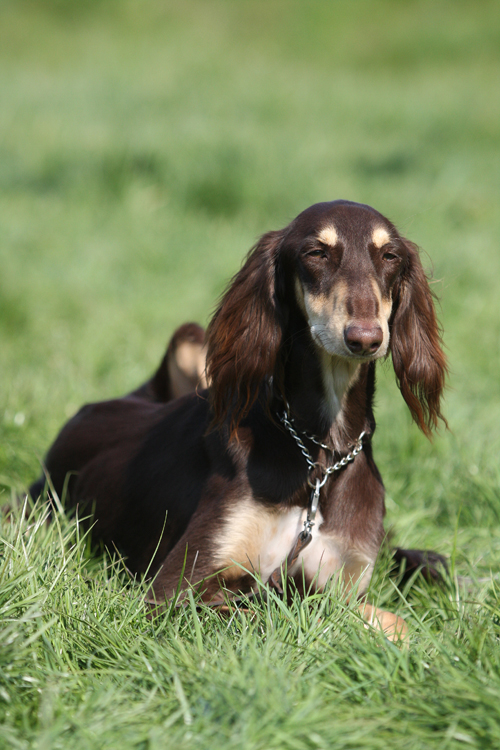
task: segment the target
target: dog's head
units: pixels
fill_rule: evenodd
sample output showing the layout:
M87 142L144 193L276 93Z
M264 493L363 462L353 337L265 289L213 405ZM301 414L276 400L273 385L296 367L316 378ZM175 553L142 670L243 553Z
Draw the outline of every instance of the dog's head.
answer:
M394 285L408 261L409 251L393 225L370 207L344 202L312 206L296 218L283 242L282 251L294 269L294 293L309 326L312 339L319 348L338 357L364 361L385 356L388 350L390 338L389 326L392 314Z
M446 368L431 292L416 247L400 235L393 224L369 206L343 201L315 204L303 212L282 231L266 233L251 252L225 294L209 328L207 369L211 385L211 400L216 422L221 422L231 410L233 429L255 401L262 380L275 374L291 313L301 316L316 348L334 358L363 362L381 358L391 351L396 375L402 393L417 424L428 435L441 416L440 403Z

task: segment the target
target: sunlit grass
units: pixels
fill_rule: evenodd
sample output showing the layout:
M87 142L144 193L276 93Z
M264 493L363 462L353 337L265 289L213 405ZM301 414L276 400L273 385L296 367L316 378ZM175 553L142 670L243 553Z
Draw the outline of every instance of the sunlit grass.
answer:
M4 738L22 746L35 740L51 747L106 747L119 741L128 747L164 747L165 739L181 747L302 747L383 747L393 736L406 747L419 748L429 742L459 741L466 734L472 743L484 735L492 745L500 739L498 712L500 693L498 637L499 610L494 583L477 583L473 599L451 581L436 590L421 581L399 593L387 577L388 560L383 561L377 575L375 601L402 614L411 628L410 646L397 646L365 628L356 610L335 586L326 594L302 600L294 596L288 605L270 593L268 601L252 603L251 610L223 618L210 608L185 606L151 620L143 600L145 586L130 581L122 564L105 558L89 558L85 538L76 520L70 521L57 513L47 525L47 508L40 504L24 515L17 511L3 527L4 556L0 570L2 634L0 697L3 701Z

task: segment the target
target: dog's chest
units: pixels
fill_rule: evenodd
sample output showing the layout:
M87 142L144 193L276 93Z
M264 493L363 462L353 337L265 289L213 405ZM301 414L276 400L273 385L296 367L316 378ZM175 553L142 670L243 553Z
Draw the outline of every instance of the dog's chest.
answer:
M265 583L274 570L285 561L304 525L306 510L296 507L284 510L269 509L254 500L248 499L240 502L229 511L223 524L215 555L215 563L218 569L225 570L224 578L234 581L248 570L255 572ZM322 517L318 512L312 534L312 540L299 556L292 569L288 570L289 576L304 571L306 584L322 589L330 577L341 575L346 584L358 584L360 593L366 588L371 576L376 554L352 544L338 534L322 530Z

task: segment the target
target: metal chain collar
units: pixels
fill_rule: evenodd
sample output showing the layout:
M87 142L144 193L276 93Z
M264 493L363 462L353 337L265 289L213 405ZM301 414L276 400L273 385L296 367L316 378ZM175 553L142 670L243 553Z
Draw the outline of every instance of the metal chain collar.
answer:
M277 416L295 441L306 461L309 468L309 474L307 480L308 484L313 490L308 509L307 517L302 534L303 539L310 536L319 503L320 491L325 484L329 476L342 468L354 459L363 449L363 445L362 440L366 433L362 431L355 443L352 451L335 463L329 466L314 461L312 456L306 447L300 435L294 426L292 417L286 405L284 413ZM324 449L334 453L333 449L320 441L314 436L307 432L302 433L305 437ZM317 468L323 475L322 479L317 478L313 484L311 478L311 474Z

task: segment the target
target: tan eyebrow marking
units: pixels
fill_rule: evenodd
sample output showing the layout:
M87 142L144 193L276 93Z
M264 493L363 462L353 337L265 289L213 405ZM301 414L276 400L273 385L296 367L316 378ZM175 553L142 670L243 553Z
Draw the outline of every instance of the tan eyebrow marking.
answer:
M333 224L325 227L319 232L318 236L318 240L323 243L333 247L337 244L338 238L337 232Z
M377 226L373 231L372 236L372 241L374 245L378 248L382 247L390 241L390 235L386 228L381 226Z

